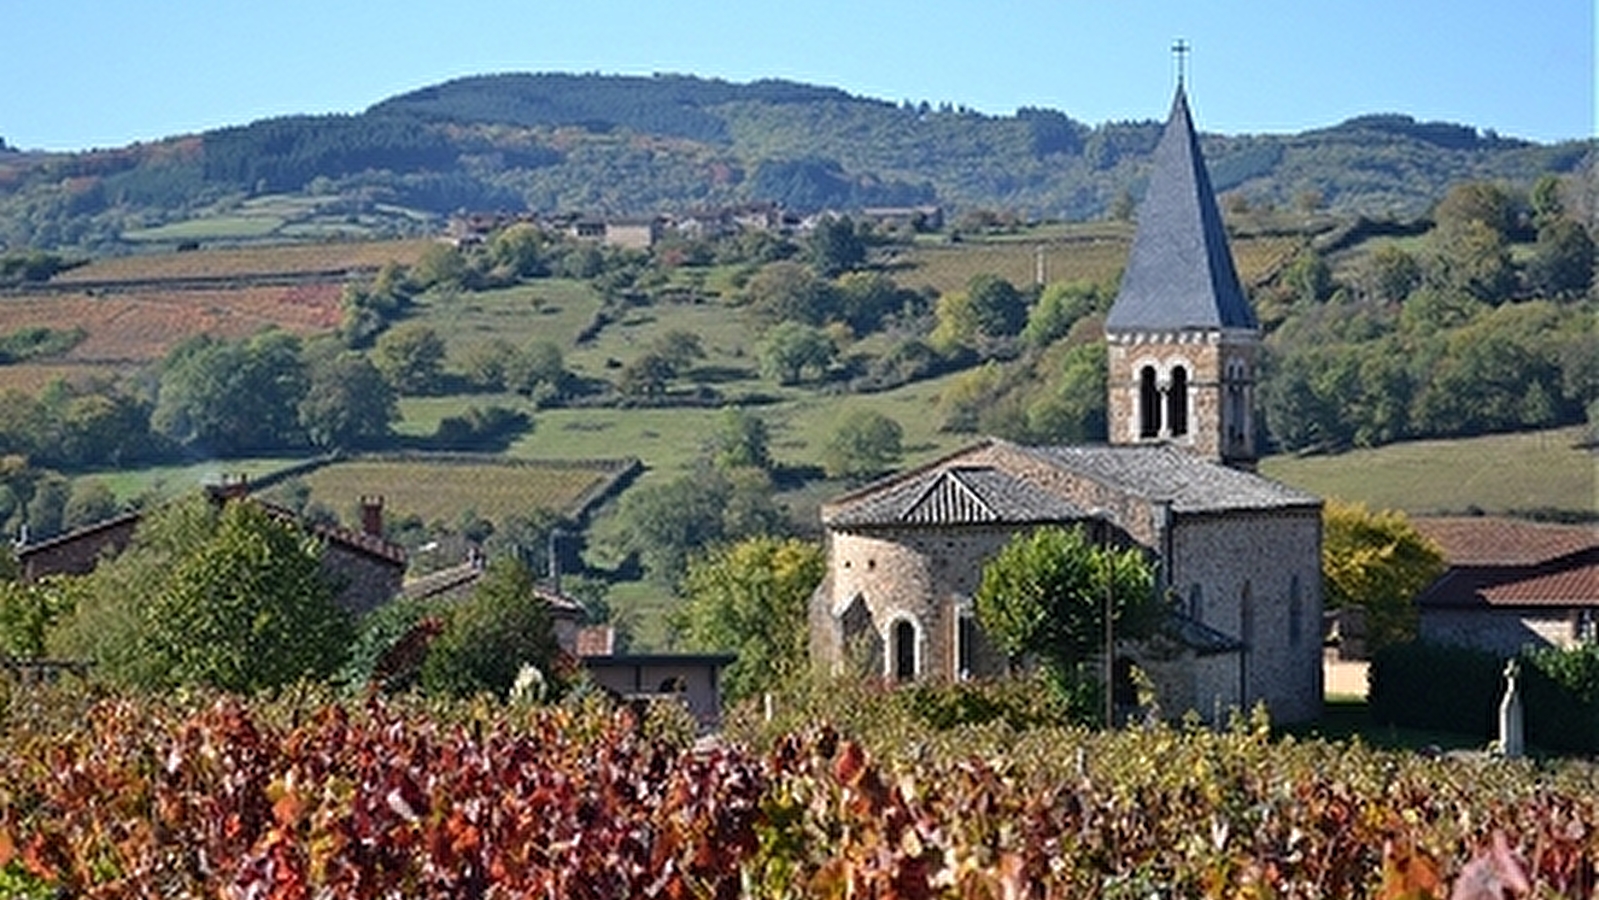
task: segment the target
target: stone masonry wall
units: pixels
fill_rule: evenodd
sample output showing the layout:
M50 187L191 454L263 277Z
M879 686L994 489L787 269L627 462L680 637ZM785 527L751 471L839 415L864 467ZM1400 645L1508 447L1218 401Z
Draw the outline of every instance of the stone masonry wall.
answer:
M1425 609L1420 614L1419 637L1426 641L1481 649L1507 656L1516 654L1527 644L1568 648L1576 644L1575 623L1572 614L1565 608L1508 610L1484 609L1473 610L1457 609Z
M1172 536L1171 587L1186 607L1199 585L1199 609L1189 612L1208 626L1240 639L1248 646L1243 657L1229 656L1235 667L1232 672L1208 670L1208 682L1196 684L1194 701L1199 713L1209 714L1216 705L1248 707L1265 700L1275 721L1294 722L1319 718L1322 703L1321 632L1323 589L1320 571L1321 520L1318 509L1177 517Z
M973 596L980 582L982 566L1013 536L1009 529L967 527L960 529L912 528L858 532L833 532L830 536L830 603L834 609L857 595L863 597L884 646L889 646L890 629L898 617L909 617L918 631L917 655L924 678L949 679L957 677L956 658L957 601ZM1004 660L981 640L973 661L972 675L997 675L1003 671Z
M1109 439L1112 444L1168 442L1211 460L1253 460L1253 395L1258 346L1254 340L1233 339L1214 333L1201 335L1187 334L1123 336L1108 343L1108 403ZM1166 385L1174 368L1180 365L1188 372L1188 431L1185 435L1142 438L1139 428L1140 385L1139 374L1146 366L1153 366L1161 383ZM1229 422L1225 395L1232 384L1242 390L1241 423ZM1234 428L1240 436L1229 439Z

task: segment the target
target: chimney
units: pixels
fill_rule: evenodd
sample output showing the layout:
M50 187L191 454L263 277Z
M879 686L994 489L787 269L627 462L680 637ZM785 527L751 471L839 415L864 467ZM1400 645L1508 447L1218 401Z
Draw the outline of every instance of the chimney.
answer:
M360 499L362 532L367 535L381 538L384 532L383 523L383 512L384 498L380 495L363 495Z

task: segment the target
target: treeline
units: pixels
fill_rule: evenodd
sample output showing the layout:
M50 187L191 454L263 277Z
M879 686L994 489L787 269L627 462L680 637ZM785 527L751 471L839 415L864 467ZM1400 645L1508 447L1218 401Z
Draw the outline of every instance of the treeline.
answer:
M1382 242L1338 271L1309 252L1289 266L1276 286L1256 301L1263 313L1281 322L1270 338L1261 401L1272 438L1282 449L1331 451L1421 437L1442 437L1571 424L1599 417L1599 338L1594 334L1594 240L1569 213L1560 180L1548 176L1524 195L1493 182L1466 182L1454 187L1435 210L1436 227L1418 242Z
M426 120L462 123L493 123L537 127L582 126L601 133L620 128L640 133L665 135L712 143L725 143L730 139L725 122L708 109L732 102L786 104L831 101L872 102L854 98L840 90L779 80L763 80L744 85L680 75L659 75L652 77L577 75L559 73L486 75L458 79L385 100L368 111L380 114L400 113Z
M984 115L948 102L875 100L827 88L777 81L740 85L685 76L523 75L461 79L386 100L359 115L289 116L121 150L30 157L13 165L0 189L0 241L11 246L115 248L123 232L188 217L231 197L278 192L344 196L353 203L399 206L445 214L460 209L530 209L631 215L766 200L804 211L934 202L961 212L989 208L1029 218L1081 220L1104 215L1141 189L1161 125L1153 119L1086 125L1059 111L1025 107L1008 116ZM1448 123L1416 122L1404 116L1375 116L1299 135L1205 136L1215 188L1240 193L1253 205L1284 207L1308 191L1333 212L1420 214L1454 180L1492 178L1528 181L1541 172L1573 173L1592 158L1592 142L1535 145Z

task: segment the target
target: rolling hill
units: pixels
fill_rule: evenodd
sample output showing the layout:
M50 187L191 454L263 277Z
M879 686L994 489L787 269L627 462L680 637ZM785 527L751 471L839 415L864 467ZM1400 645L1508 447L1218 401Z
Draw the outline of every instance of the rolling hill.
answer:
M801 211L936 203L956 212L999 208L1028 218L1078 220L1101 216L1124 195L1138 195L1160 126L1153 120L1085 124L1058 110L1024 108L1009 116L854 96L838 89L779 81L739 84L679 75L636 77L547 73L467 77L383 100L358 115L288 116L118 149L46 155L0 149L0 247L120 252L145 243L183 241L193 218L219 218L237 241L414 235L438 228L438 217L463 209L507 209L628 215L772 200ZM1335 212L1410 216L1427 210L1450 182L1474 177L1529 182L1541 172L1570 173L1592 159L1592 141L1540 145L1462 126L1383 113L1295 135L1208 135L1204 139L1217 190L1238 192L1257 205L1315 201Z

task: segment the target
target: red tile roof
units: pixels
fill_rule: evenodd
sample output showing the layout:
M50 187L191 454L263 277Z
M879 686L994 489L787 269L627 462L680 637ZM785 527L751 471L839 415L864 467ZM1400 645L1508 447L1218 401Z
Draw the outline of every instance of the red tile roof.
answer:
M1599 525L1559 525L1496 517L1419 517L1411 520L1418 531L1441 547L1448 563L1453 566L1522 566L1535 565L1599 546Z
M1599 607L1599 529L1591 525L1557 525L1489 517L1412 519L1418 531L1441 545L1450 569L1416 600L1422 607L1532 607L1555 608Z

